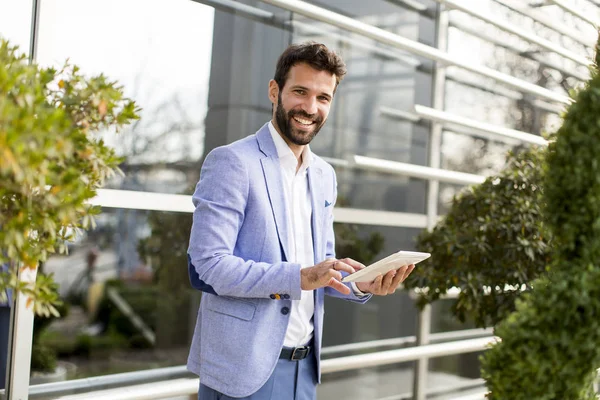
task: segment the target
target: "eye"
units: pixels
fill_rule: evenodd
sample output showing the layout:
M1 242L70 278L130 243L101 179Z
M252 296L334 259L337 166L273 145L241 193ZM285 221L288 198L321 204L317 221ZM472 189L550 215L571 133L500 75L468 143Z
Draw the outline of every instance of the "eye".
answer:
M330 100L330 98L326 96L320 96L317 98L321 101L325 102L329 102Z
M306 91L302 89L296 89L294 92L299 95L303 95L306 94Z

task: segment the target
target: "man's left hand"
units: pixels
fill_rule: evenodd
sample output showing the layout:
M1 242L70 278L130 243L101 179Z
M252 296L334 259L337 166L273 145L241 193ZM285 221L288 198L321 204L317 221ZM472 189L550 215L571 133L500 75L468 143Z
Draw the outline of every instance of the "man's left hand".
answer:
M410 274L414 268L414 264L404 266L396 270L389 271L384 275L379 275L376 279L371 282L362 282L356 283L358 289L364 293L370 293L383 296L394 293L398 287Z

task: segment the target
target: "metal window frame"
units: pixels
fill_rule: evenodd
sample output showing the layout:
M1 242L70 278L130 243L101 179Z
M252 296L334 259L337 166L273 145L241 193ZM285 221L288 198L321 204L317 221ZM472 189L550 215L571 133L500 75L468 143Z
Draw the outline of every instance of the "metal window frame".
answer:
M15 292L11 307L5 385L5 400L16 400L27 399L29 387L29 382L33 335L34 313L33 306L28 305L29 296L21 292ZM30 45L28 59L30 64L35 63L37 55L39 28L39 21L41 5L41 0L32 0L32 7L30 37ZM35 285L37 273L37 269L23 268L18 264L17 280L29 286Z
M452 56L445 52L435 48L403 37L393 33L353 19L320 7L298 0L261 0L262 2L321 21L340 28L357 33L379 42L447 65L452 65L476 74L490 78L509 86L550 101L566 104L570 104L572 100L567 96L560 94L539 86L513 77L487 67L466 62L459 57Z

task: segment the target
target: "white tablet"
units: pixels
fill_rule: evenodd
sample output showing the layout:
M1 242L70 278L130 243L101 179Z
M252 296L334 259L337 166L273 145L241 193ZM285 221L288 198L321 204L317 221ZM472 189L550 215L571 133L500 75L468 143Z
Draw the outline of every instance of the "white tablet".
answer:
M343 278L341 282L371 282L380 274L384 275L389 271L393 269L397 269L405 265L416 264L430 257L431 253L404 251L399 251L358 271Z

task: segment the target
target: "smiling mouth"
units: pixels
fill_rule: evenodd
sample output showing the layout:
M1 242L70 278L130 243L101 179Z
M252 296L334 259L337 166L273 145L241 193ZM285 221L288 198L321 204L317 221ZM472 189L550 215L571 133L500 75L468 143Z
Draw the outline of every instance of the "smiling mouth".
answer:
M307 126L306 127L313 125L315 122L308 119L301 118L296 116L294 116L293 119L298 123L303 126Z

